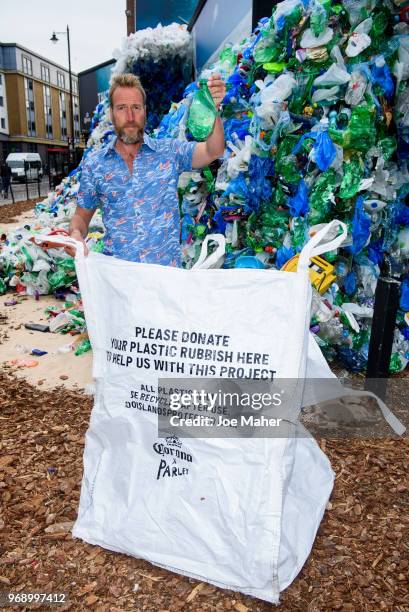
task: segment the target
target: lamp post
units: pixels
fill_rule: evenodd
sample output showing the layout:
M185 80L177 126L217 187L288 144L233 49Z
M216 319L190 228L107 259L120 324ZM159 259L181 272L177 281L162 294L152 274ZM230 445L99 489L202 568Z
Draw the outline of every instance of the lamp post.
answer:
M69 78L70 106L70 126L71 136L68 141L69 147L69 160L72 164L74 160L75 136L74 127L74 108L73 101L72 80L71 63L70 40L69 28L67 24L66 32L56 32L54 31L51 38L51 42L56 43L59 41L57 34L60 35L65 34L67 37L68 52Z

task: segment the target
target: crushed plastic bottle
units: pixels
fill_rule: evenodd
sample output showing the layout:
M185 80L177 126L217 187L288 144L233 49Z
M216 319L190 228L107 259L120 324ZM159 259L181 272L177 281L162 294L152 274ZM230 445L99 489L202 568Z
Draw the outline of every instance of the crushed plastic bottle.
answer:
M74 354L77 356L81 355L91 350L91 345L90 341L87 337L79 343L75 349Z
M199 90L194 94L188 116L187 126L194 139L200 141L206 140L213 130L214 124L217 117L217 110L207 84L207 80L201 80Z

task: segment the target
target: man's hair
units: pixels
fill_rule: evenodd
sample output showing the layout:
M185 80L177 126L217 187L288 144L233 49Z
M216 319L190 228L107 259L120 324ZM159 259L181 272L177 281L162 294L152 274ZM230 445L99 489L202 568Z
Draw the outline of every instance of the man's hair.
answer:
M137 89L141 93L143 100L144 107L146 104L146 93L144 89L138 76L128 73L123 74L115 74L112 78L110 84L109 95L109 99L111 108L113 108L113 95L115 91L118 87L126 87L133 88Z

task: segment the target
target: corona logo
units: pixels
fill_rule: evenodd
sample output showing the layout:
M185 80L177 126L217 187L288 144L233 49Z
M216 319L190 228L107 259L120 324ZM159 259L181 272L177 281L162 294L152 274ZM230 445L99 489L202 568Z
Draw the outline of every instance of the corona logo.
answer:
M167 446L172 446L178 448L180 448L182 445L177 436L170 436L166 438L166 442Z

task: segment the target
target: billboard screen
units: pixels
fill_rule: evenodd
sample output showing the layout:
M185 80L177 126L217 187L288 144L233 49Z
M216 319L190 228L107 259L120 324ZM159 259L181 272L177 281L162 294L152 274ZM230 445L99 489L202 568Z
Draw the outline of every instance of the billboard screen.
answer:
M82 127L85 115L88 113L92 116L94 109L104 96L109 87L109 82L112 68L116 61L112 59L102 64L89 69L78 74L79 83L80 105L80 119Z
M137 0L136 5L136 29L139 30L149 27L155 27L160 23L163 25L168 25L174 22L180 23L184 21L188 23L193 14L197 4L197 0L157 0L153 3L152 0Z
M194 40L196 59L196 68L199 72L203 67L212 57L219 48L230 42L236 43L251 33L252 9L252 0L207 0L202 9L192 29L192 33Z

